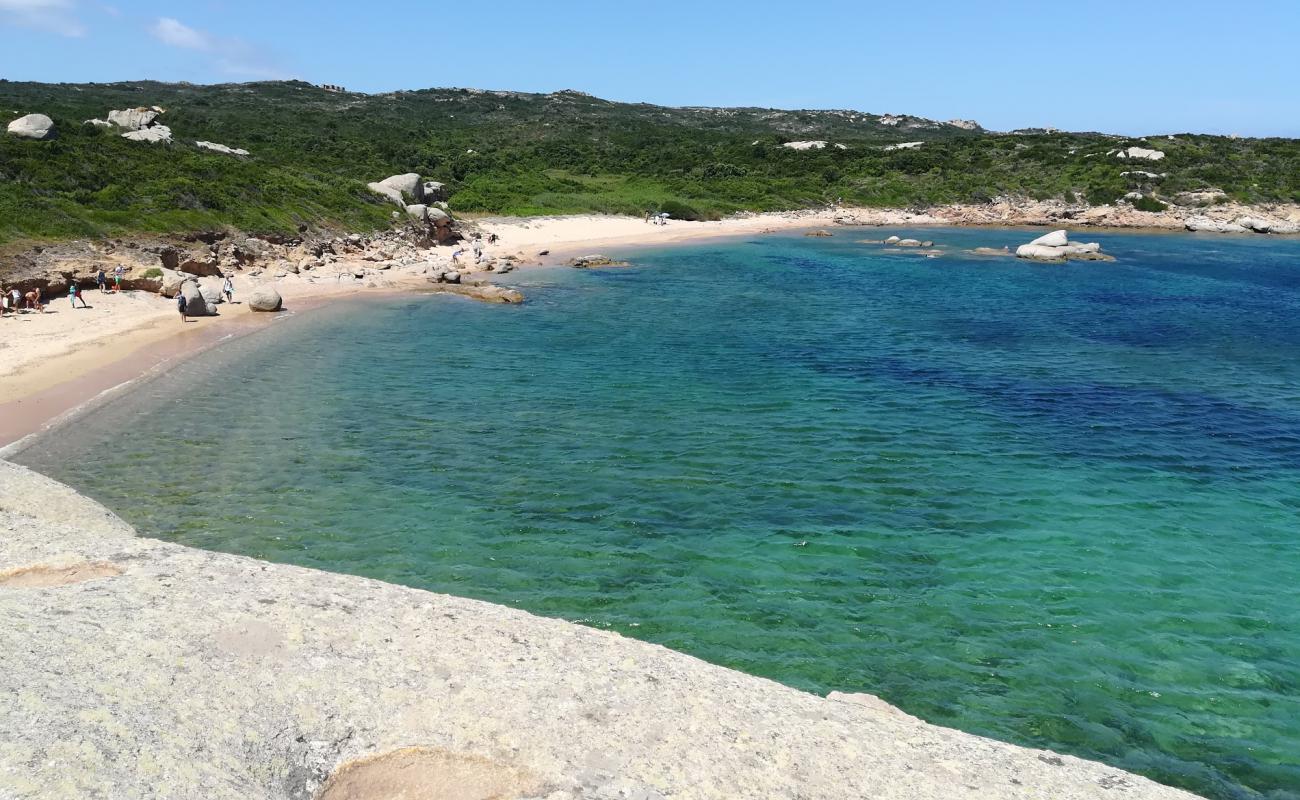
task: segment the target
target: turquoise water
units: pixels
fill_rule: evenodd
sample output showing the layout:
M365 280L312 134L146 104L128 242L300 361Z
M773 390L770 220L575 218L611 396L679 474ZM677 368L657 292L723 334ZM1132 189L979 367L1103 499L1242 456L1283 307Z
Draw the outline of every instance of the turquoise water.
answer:
M477 597L616 630L812 691L869 691L937 724L1091 757L1217 798L1300 798L1300 240L1096 234L1118 263L1045 266L960 255L959 248L1028 241L1025 231L921 230L952 253L934 260L854 242L883 233L842 231L827 241L793 236L646 252L630 270L548 270L512 276L530 298L521 308L418 296L343 304L291 319L178 367L20 459L98 497L146 532L166 539Z

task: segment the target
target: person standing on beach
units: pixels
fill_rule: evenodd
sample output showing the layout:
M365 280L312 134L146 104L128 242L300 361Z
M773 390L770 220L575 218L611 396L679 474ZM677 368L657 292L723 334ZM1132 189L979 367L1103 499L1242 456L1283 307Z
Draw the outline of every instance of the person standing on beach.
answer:
M114 293L120 292L121 281L125 271L123 266L119 264L115 267L114 274Z
M222 290L223 294L225 294L227 303L233 303L233 293L234 287L230 276L226 275L223 279Z
M187 323L187 300L182 290L176 293L176 301L182 324Z
M106 275L102 267L98 271L96 277L96 282L98 290L102 293L107 292L107 280Z
M80 299L83 308L89 308L81 293L75 280L70 282L69 287L69 298L73 309L75 310L78 299Z

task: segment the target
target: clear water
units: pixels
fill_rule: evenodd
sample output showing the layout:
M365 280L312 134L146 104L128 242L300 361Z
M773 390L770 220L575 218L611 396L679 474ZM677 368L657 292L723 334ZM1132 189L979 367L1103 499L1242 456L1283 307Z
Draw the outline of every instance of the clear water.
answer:
M935 260L854 243L878 230L820 240L793 236L648 252L630 270L547 270L517 276L531 302L507 308L423 295L336 305L195 358L22 458L102 500L151 536L471 596L623 632L812 691L869 691L935 723L1102 760L1216 798L1300 798L1300 240L1097 234L1118 263L1045 266L960 255L959 248L1025 242L1026 232L925 230L953 253Z

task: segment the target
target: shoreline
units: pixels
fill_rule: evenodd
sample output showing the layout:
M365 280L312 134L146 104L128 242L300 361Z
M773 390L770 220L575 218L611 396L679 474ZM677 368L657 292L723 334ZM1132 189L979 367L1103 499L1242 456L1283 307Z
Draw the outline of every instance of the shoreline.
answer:
M62 297L49 302L59 323L29 313L0 321L0 347L23 350L28 343L12 336L9 327L41 322L53 333L27 356L4 351L10 371L0 377L0 452L51 426L83 404L113 388L123 386L179 358L194 355L220 343L223 335L243 335L245 325L269 325L279 314L252 314L245 305L220 305L221 316L194 319L195 329L177 333L174 306L148 293L137 291L108 296L90 289L85 295L95 301L128 306L113 323L76 327L62 319L83 313L62 306ZM672 220L665 226L652 225L640 218L590 214L537 217L484 217L467 223L471 228L497 234L501 241L484 249L488 256L511 259L518 269L561 266L570 258L600 253L615 256L630 251L814 229L875 228L918 228L1025 229L1027 233L1046 225L1132 233L1188 233L1181 226L1149 220L1167 215L1131 212L1150 226L1097 224L1102 220L1041 219L997 205L974 207L981 215L1004 218L971 218L970 207L946 207L963 211L956 220L940 215L945 208L913 212L896 209L841 209L743 214L717 221L695 222ZM258 281L241 275L236 277L236 297L245 297L257 283L272 283L284 297L290 314L342 299L394 292L437 292L428 279L432 268L451 268L450 246L429 249L419 262L376 267L372 260L340 259L335 286L298 273L281 273L272 281ZM470 281L495 280L499 275L463 262L458 268ZM1254 237L1260 234L1208 233L1197 235ZM1059 208L1045 202L1039 212L1059 213ZM350 282L336 283L345 274Z
M1108 797L1120 786L1129 797L1183 799L1195 796L1103 764L1005 743L928 724L870 695L813 695L622 636L500 606L367 580L188 548L141 537L108 511L71 490L0 460L0 507L11 515L7 540L0 542L0 611L11 598L13 616L49 650L0 656L21 677L54 656L89 665L107 650L131 661L70 697L42 695L63 722L53 725L14 713L15 727L41 746L57 749L60 739L89 743L118 759L144 752L172 773L195 757L187 740L218 724L206 755L223 765L223 775L181 773L173 785L201 796L303 796L348 769L399 753L436 752L437 759L466 758L547 788L539 797L575 800L615 787L641 797L734 797L761 786L763 796L846 797ZM82 400L45 427L140 384L172 361L269 328L283 315L245 313L202 326L149 367L141 348L112 364L137 374L93 394L75 379L50 387ZM125 795L138 794L150 775L51 760L71 785L102 786L110 782ZM414 277L403 285L295 297L291 314L429 285ZM163 719L178 732L161 739L147 725L104 728L86 718L106 706L115 719ZM5 577L33 575L49 600L33 611L19 605L28 589L5 591ZM742 230L622 244L627 247L671 246L756 233ZM292 776L266 776L251 760L290 762ZM201 721L171 711L187 702L206 709ZM584 244L551 251L553 261L588 252ZM131 680L149 687L132 692Z

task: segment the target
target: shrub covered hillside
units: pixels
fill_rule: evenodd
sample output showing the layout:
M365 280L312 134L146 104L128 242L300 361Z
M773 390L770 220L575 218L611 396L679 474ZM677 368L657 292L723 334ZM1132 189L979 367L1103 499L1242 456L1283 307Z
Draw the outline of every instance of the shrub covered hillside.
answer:
M712 217L739 210L773 210L821 206L839 199L848 204L909 207L987 199L1004 194L1108 203L1135 189L1160 196L1213 187L1246 202L1300 201L1300 140L1234 140L1190 135L1133 139L1095 134L1041 133L993 134L973 126L851 112L748 109L682 109L611 103L572 91L545 95L439 89L375 95L328 91L297 81L208 86L152 83L57 85L0 81L0 124L34 112L54 118L58 136L47 142L0 135L0 240L94 236L135 231L178 231L232 225L251 232L282 232L299 227L372 227L384 225L391 209L364 184L396 173L417 172L448 185L453 211L528 214L598 211L635 214L662 209L683 217ZM124 140L117 130L84 123L115 109L161 106L174 143L156 144ZM1135 145L1165 152L1161 161L1121 160L1114 152ZM197 139L250 150L245 158L199 149ZM827 141L826 146L794 149L787 142Z

